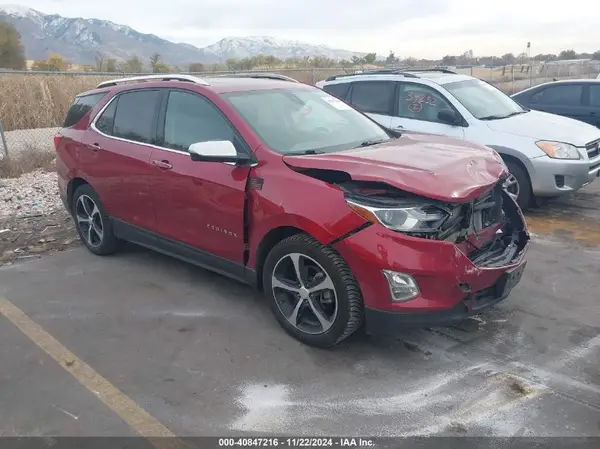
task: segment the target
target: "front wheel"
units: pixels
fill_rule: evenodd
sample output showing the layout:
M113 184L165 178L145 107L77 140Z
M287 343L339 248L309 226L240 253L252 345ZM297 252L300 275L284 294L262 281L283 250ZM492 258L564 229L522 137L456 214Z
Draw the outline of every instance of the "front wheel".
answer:
M287 333L306 344L319 347L330 347L336 345L359 329L363 320L363 300L357 281L344 260L333 248L325 246L306 234L296 234L281 241L273 248L266 259L263 271L263 285L272 310L280 324Z

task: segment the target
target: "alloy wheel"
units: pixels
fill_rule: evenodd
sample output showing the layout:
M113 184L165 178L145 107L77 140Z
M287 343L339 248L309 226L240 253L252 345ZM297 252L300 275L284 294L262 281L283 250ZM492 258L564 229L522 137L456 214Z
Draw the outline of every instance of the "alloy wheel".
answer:
M280 312L297 329L308 334L321 334L330 329L336 318L338 311L338 297L332 279L323 267L309 256L299 253L289 253L282 257L275 266L272 276L272 289L275 300Z
M75 215L80 232L87 244L95 248L100 246L103 242L104 232L101 214L99 208L92 198L87 195L80 195L76 202Z
M504 181L503 187L507 193L511 196L516 200L518 197L520 192L520 188L519 183L517 179L513 174L509 174L508 178Z

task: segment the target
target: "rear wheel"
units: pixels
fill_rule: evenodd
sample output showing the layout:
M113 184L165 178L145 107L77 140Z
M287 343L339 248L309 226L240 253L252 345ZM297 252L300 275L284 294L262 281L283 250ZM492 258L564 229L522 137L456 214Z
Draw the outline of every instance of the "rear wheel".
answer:
M509 171L509 176L505 182L504 185L505 190L514 198L523 210L527 208L531 205L533 198L532 187L528 176L524 169L517 164L511 161L504 161Z
M363 301L357 281L342 257L330 247L324 246L306 234L296 234L281 241L273 248L267 257L263 272L263 285L272 310L280 324L288 334L309 345L321 347L331 347L342 341L360 328L363 320Z
M73 195L72 212L78 234L82 242L91 253L98 255L109 255L115 252L118 248L120 241L114 236L110 219L105 211L99 198L95 191L89 185L85 184L78 187Z

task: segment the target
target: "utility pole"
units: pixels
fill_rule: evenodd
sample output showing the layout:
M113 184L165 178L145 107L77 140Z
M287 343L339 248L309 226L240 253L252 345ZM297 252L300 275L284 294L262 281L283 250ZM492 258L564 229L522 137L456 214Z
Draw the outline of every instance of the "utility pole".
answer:
M533 59L531 56L531 42L527 42L526 53L528 58L530 62L530 87L533 86L533 79L534 63Z

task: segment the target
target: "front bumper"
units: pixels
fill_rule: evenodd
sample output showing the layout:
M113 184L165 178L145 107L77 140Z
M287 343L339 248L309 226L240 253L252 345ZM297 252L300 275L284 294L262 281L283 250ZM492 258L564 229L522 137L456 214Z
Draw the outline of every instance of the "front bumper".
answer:
M491 263L492 252L488 252L484 242L492 238L496 228L490 227L460 243L415 237L392 231L380 225L372 225L338 242L334 246L348 264L359 284L364 301L367 331L378 331L388 326L395 329L416 326L444 325L462 320L472 314L478 313L507 297L520 280L525 267L525 257L530 239L523 216L514 202L509 208L513 217L517 222L513 235L515 246L506 248L506 256L495 256L495 262ZM402 302L392 300L388 282L381 270L388 270L412 276L419 286L419 294L415 298ZM474 249L480 239L481 249Z
M404 330L415 328L442 327L458 324L470 316L478 314L492 307L508 297L512 290L520 281L525 268L526 261L517 267L504 273L496 283L488 288L467 296L455 306L449 309L430 312L412 313L391 312L379 310L372 308L365 308L365 314L366 332L371 335L380 336L393 336Z
M530 173L533 193L537 196L557 196L576 191L593 181L600 176L600 156L591 159L573 160L567 160L553 159L547 156L541 156L541 157L530 159L533 168Z

